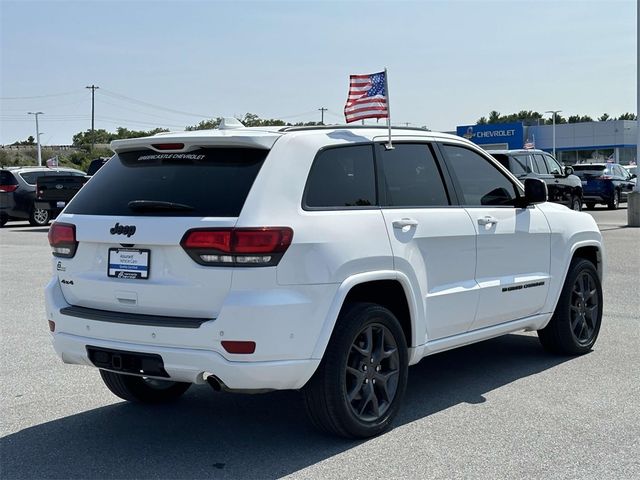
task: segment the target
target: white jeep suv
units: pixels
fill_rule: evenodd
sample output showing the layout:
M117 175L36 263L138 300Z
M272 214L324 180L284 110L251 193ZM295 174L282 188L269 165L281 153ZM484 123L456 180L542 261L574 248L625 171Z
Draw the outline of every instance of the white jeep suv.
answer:
M80 191L50 228L49 239L53 252L53 277L46 289L46 310L54 348L65 363L96 366L109 390L123 399L151 403L175 400L193 384L208 383L217 390L249 392L302 388L311 421L322 430L349 437L368 437L386 430L398 411L405 391L408 367L428 355L515 331L538 331L543 347L566 355L589 352L599 332L603 304L601 284L604 259L601 235L592 217L546 201L545 183L529 178L524 185L484 151L460 137L414 129L392 129L393 147L388 149L386 131L374 127L232 128L223 126L220 130L172 133L112 142L116 153Z

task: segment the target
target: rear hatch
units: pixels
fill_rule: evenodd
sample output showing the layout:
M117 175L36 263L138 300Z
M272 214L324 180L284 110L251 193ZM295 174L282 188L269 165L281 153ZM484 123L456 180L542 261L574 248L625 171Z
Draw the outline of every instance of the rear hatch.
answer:
M37 200L48 202L67 202L73 198L80 189L86 183L87 179L85 176L77 175L67 175L62 174L56 175L41 176L37 179L36 196Z
M215 318L230 287L233 268L197 264L180 244L187 231L194 228L228 228L234 226L250 189L269 151L263 147L213 147L168 145L183 151L162 152L152 148L139 148L137 143L134 150L121 152L108 161L74 198L56 222L74 225L78 248L72 258L57 258L57 273L65 299L72 305L103 310L143 314L207 318Z
M606 189L608 181L610 178L610 171L606 164L579 164L573 166L574 174L580 178L582 182L584 194L592 194Z

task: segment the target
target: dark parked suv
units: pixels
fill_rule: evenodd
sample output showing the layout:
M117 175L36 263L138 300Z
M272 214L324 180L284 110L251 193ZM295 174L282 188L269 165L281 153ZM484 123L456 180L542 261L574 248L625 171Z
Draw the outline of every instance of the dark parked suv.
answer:
M540 150L490 150L490 154L522 181L527 178L538 178L544 180L548 189L548 200L565 205L574 210L581 210L582 205L583 189L581 180L573 172L573 168L569 166L562 167L552 155Z
M628 193L632 191L635 185L634 179L636 175L632 174L620 165L612 163L592 163L588 164L578 164L574 166L575 173L579 176L582 181L584 192L584 200L588 209L593 209L596 203L606 204L609 209L617 209L621 201L626 202Z
M14 219L28 220L34 226L42 226L47 225L50 219L50 214L48 210L37 208L34 203L36 196L36 185L38 177L47 176L73 175L82 176L86 175L83 171L67 168L52 169L45 167L9 167L0 169L0 226L4 226L7 221Z

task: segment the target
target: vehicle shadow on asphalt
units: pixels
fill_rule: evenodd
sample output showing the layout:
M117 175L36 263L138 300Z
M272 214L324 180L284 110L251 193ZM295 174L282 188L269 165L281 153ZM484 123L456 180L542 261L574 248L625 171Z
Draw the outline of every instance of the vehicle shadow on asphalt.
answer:
M324 435L315 431L306 420L299 391L275 392L262 395L244 395L215 393L207 386L194 387L177 403L166 406L147 407L124 402L92 410L25 429L0 440L0 456L4 478L275 478L295 472L357 446L362 441L349 441ZM421 419L461 403L475 404L485 402L485 394L517 380L554 367L570 359L547 354L541 347L536 337L524 335L509 335L429 357L410 369L407 393L401 412L395 423L395 427Z

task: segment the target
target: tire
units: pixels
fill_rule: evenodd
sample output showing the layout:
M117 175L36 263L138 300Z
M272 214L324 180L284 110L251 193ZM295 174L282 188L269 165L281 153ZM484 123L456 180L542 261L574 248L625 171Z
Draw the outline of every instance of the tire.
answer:
M591 202L587 202L585 203L587 210L593 210L595 206L595 203Z
M104 383L112 393L121 398L128 401L149 404L167 403L176 400L186 392L191 385L190 383L175 382L171 381L150 379L132 375L121 374L101 369L100 374Z
M405 392L408 372L408 357L406 340L400 323L389 310L378 305L369 303L352 303L339 317L322 361L318 369L302 390L308 415L312 424L324 432L348 438L365 438L375 436L387 430L399 410Z
M613 210L618 209L620 200L620 194L618 190L615 190L612 198L610 202L607 203L607 205L608 209Z
M572 196L570 208L575 211L581 211L582 209L582 202L580 197L576 196Z
M8 216L4 215L0 215L0 228L5 226L4 225L7 223L8 219Z
M574 258L571 263L559 300L552 318L545 328L537 332L543 347L550 352L567 355L580 355L589 352L595 343L601 326L603 306L602 287L595 267L590 261L580 258Z
M50 212L47 210L35 208L35 205L31 211L29 217L29 223L33 226L44 226L48 225L50 218Z

